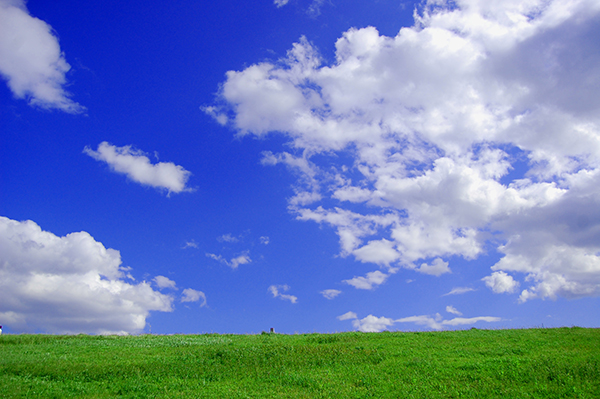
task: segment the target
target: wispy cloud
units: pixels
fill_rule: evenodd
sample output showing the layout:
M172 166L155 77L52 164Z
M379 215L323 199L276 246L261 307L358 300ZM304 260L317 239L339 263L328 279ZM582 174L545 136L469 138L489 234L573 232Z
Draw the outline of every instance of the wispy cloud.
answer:
M161 189L165 189L170 193L177 193L193 190L185 186L191 174L191 173L180 166L170 162L160 162L153 165L143 151L133 149L132 146L118 147L103 141L94 152L90 147L84 147L84 153L97 160L102 161L107 163L113 171L124 174L133 181L141 184L150 186Z
M185 245L181 248L183 249L192 248L199 248L198 243L195 242L195 240L190 240L192 241L186 241Z
M287 300L294 304L297 303L298 298L294 295L282 294L282 292L286 292L291 288L287 285L273 285L269 286L268 291L272 294L274 298L279 298L283 300Z
M350 311L346 313L337 317L337 319L342 321L345 320L357 319L357 314L354 312Z
M312 17L318 17L321 13L321 8L324 4L326 0L313 0L309 7L307 11L307 14Z
M342 291L334 289L329 289L319 292L327 299L333 299L339 295Z
M443 296L454 295L458 295L473 291L475 291L475 289L467 287L455 287L449 292L443 295Z
M57 109L70 113L81 113L86 109L70 99L71 95L64 88L66 84L66 79L65 75L71 68L65 59L59 45L58 39L55 35L51 26L41 20L30 15L23 0L0 0L0 75L5 78L10 89L17 98L28 99L30 105L36 106L47 109Z
M206 300L206 296L202 291L198 291L190 288L187 288L182 291L182 295L180 300L182 303L191 302L197 302L201 300L200 307L202 307L206 306L207 302Z
M220 242L224 242L233 243L239 242L239 238L234 236L231 234L225 234L221 236L216 239Z
M462 313L452 306L448 305L450 306L446 306L446 312L454 314L458 316L462 316Z
M228 261L220 255L210 253L206 253L206 256L234 269L235 269L240 265L247 264L252 262L251 257L250 259L249 254L247 251L235 257Z
M164 276L156 276L153 280L157 286L158 287L162 289L163 288L168 288L172 289L177 290L176 283L172 280Z
M383 273L379 271L374 271L366 274L365 278L361 276L346 280L343 280L343 282L352 286L358 289L362 289L369 290L373 289L379 285L383 284L389 275Z

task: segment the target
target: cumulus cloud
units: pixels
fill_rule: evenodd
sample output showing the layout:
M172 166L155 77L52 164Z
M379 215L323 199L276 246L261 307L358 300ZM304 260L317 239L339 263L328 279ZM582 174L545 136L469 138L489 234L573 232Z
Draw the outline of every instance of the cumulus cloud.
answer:
M394 247L394 243L385 239L370 241L365 245L353 251L355 257L362 262L379 264L383 265L387 265L399 259L399 254Z
M282 294L282 292L286 292L291 288L287 285L272 285L268 287L268 291L272 294L274 298L279 298L283 300L287 300L294 304L296 303L298 299L296 296L287 294Z
M431 265L424 263L420 266L417 270L422 273L437 276L439 276L445 273L449 273L451 272L448 266L450 264L444 261L440 258L436 258Z
M58 39L54 33L52 27L43 21L30 15L23 0L0 0L0 74L7 82L10 89L17 98L27 99L30 105L36 106L47 109L57 109L70 113L78 113L82 112L86 109L70 99L70 94L64 88L66 84L66 74L71 68L61 51Z
M199 291L189 288L182 290L182 295L180 300L182 303L189 302L197 302L201 300L202 300L200 307L204 307L207 303L205 294L201 291Z
M206 256L234 269L236 269L240 265L247 264L253 262L249 256L248 252L245 252L234 258L228 261L220 255L210 253L206 253Z
M501 272L495 272L491 275L483 278L482 281L484 281L486 285L496 293L510 293L514 292L519 285L519 283L513 279L513 277L509 275L504 272L500 271Z
M329 289L319 292L327 299L333 299L339 295L342 291L334 289Z
M290 1L288 0L274 0L274 4L279 8L284 6L285 5Z
M172 312L172 297L153 290L148 282L135 283L122 265L119 251L105 247L86 232L78 232L59 237L50 232L44 231L33 221L21 222L0 216L0 319L14 331L33 332L119 334L142 332L151 311ZM162 279L154 280L158 283L167 281Z
M282 60L251 65L240 71L229 71L218 95L221 107L213 106L208 113L243 136L265 137L272 133L283 134L289 142L286 152L265 154L264 165L285 164L297 173L296 195L289 200L289 209L298 219L331 226L339 236L341 255L392 270L401 267L438 276L450 271L452 257L475 260L492 244L503 257L493 267L488 281L499 292L513 292L517 282L497 272L526 275L520 299L600 296L600 213L597 204L600 199L600 89L599 62L600 2L588 0L533 0L525 2L463 0L459 2L424 2L415 14L415 25L402 28L394 38L382 35L373 27L347 30L336 42L335 60L327 64L307 38L301 38ZM370 289L388 276L381 272L344 281L358 288Z
M491 268L496 271L486 279L491 279L491 283L501 283L504 279L502 270L519 273L527 273L525 281L532 284L522 292L518 300L522 302L535 298L555 299L559 296L567 298L576 298L600 295L600 247L595 245L600 229L596 223L598 211L591 209L591 204L586 204L588 209L571 209L572 214L558 226L553 226L555 231L542 231L543 226L538 226L539 230L535 232L527 232L524 225L520 236L513 236L505 246L501 247L501 251L507 255ZM510 287L510 275L505 281ZM577 241L582 245L568 245ZM515 281L514 288L519 285ZM499 292L514 292L511 290ZM488 280L484 280L489 287Z
M118 147L102 141L95 152L89 147L84 147L84 153L99 161L106 162L113 171L124 174L133 181L142 184L161 189L166 189L169 193L179 193L185 191L193 191L185 185L192 173L180 166L170 162L160 162L156 164L152 164L150 160L143 151L133 149L132 146Z
M372 315L368 315L368 316L362 319L357 319L352 322L354 328L355 328L362 332L379 332L385 330L394 324L394 320L388 318L382 317L377 317Z
M163 288L168 288L172 289L177 290L176 283L172 280L164 276L156 276L153 280L157 286L158 287L162 289Z

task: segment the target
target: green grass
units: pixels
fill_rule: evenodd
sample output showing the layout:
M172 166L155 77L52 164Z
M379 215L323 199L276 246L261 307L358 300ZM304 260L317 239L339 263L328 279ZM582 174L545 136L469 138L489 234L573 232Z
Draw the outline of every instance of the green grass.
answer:
M247 335L98 336L4 335L0 337L0 398L29 397L52 398L72 397L215 398L552 398L600 398L600 329L561 328L556 329L498 330L479 330L403 333L399 332L286 335L275 334Z

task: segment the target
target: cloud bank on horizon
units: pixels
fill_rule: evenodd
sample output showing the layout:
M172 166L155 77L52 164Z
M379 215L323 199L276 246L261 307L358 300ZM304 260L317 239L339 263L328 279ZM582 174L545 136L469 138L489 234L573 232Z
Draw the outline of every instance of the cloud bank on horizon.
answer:
M238 71L228 71L215 105L203 108L215 120L236 130L238 135L262 138L276 134L287 137L291 151L264 154L264 165L283 164L299 175L288 209L300 220L331 226L338 234L341 254L379 268L344 282L359 289L374 289L402 267L435 276L453 272L452 257L476 260L491 244L502 256L483 281L494 293L515 293L521 287L518 300L573 298L600 295L600 210L597 205L600 198L600 73L600 55L595 49L600 30L600 2L591 0L563 1L501 1L460 0L455 2L429 1L415 15L415 26L402 28L395 37L382 36L374 27L347 30L336 42L335 60L328 62L304 36L289 51L287 57L276 62L262 62ZM456 323L429 318L420 321L431 328ZM386 318L379 326L394 324Z
M140 332L144 329L150 311L170 312L174 310L174 296L153 289L149 282L135 283L127 267L123 267L119 251L105 247L86 232L78 232L59 237L42 229L33 221L19 222L0 216L0 318L14 329L31 332L41 331L51 333L69 334L73 333L124 334ZM206 305L206 298L203 292L188 288L183 291L181 302L197 302L202 299L201 307ZM163 276L156 276L153 281L159 289L177 289L175 282Z
M500 322L501 318L485 316L466 318L460 317L456 317L445 321L442 316L438 313L433 316L428 315L412 316L394 320L394 319L369 315L360 320L355 312L348 312L338 317L339 321L352 320L353 327L362 332L380 332L386 330L391 327L396 323L412 323L420 326L424 326L430 329L437 330L441 330L448 326L472 325L480 321L487 322ZM448 306L446 311L460 316L462 314L451 306Z

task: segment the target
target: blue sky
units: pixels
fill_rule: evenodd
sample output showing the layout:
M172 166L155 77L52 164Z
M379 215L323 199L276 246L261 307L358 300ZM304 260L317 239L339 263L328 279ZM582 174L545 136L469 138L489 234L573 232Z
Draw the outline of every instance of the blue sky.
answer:
M600 327L600 80L599 73L600 3L596 0L557 1L371 1L303 0L194 2L42 1L0 0L0 324L7 333L258 333L272 328L282 333L571 326Z

